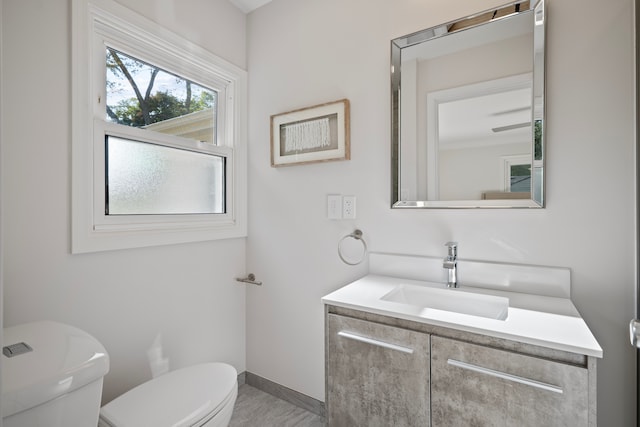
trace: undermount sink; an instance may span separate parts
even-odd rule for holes
[[[444,289],[412,285],[399,285],[379,299],[404,304],[422,308],[426,310],[431,309],[441,310],[463,314],[477,316],[499,320],[506,320],[508,313],[509,299],[504,297],[467,292],[456,289]]]

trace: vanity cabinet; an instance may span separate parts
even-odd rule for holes
[[[326,406],[328,427],[387,426],[596,426],[596,383],[595,358],[573,353],[432,325],[327,305],[326,319]]]
[[[429,356],[430,338],[428,334],[357,319],[329,314],[327,318],[327,367],[329,374],[327,378],[327,405],[330,409],[327,415],[328,425],[334,427],[378,426],[382,427],[429,426],[429,399],[430,389],[429,368],[430,360]]]
[[[431,336],[431,385],[432,391],[431,406],[432,426],[584,426],[588,426],[588,370],[582,367],[529,356],[437,336]]]

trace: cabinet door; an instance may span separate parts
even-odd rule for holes
[[[566,364],[435,336],[432,336],[431,356],[432,370],[432,426],[580,426],[588,426],[588,373],[586,368]]]
[[[345,426],[352,427],[429,426],[429,335],[361,320],[331,314],[327,314],[327,411],[328,425],[332,427]]]

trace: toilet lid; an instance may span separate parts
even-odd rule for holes
[[[222,363],[205,363],[173,371],[142,384],[122,395],[101,408],[100,417],[115,427],[165,426],[184,427],[198,425],[200,421],[207,420],[218,412],[227,402],[230,395],[237,392],[237,372],[232,366]]]

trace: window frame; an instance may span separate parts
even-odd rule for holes
[[[96,230],[104,230],[116,228],[128,229],[149,228],[157,228],[157,224],[182,224],[186,226],[190,223],[208,223],[213,217],[217,220],[226,219],[230,215],[226,206],[231,199],[228,194],[232,189],[226,176],[232,172],[228,164],[232,163],[233,151],[228,147],[223,147],[156,132],[149,133],[149,131],[136,128],[125,128],[121,125],[96,120],[94,127],[94,165],[95,170],[94,185],[94,194],[99,197],[94,197],[94,226]],[[106,135],[134,141],[146,143],[221,157],[225,159],[225,212],[212,214],[155,214],[151,215],[137,214],[131,214],[105,215],[106,205],[104,194],[106,186],[105,137]]]
[[[499,168],[502,179],[502,186],[504,192],[511,192],[511,167],[521,165],[529,165],[533,174],[533,163],[531,154],[523,154],[521,155],[504,155],[500,157],[500,164]]]
[[[72,69],[72,228],[71,251],[76,253],[242,237],[246,236],[247,159],[246,154],[246,95],[247,77],[245,71],[111,0],[73,0]],[[225,213],[176,215],[105,215],[105,138],[106,134],[118,137],[225,157]],[[108,122],[106,118],[106,79],[105,66],[107,46],[218,92],[217,145],[199,142],[185,138]]]

